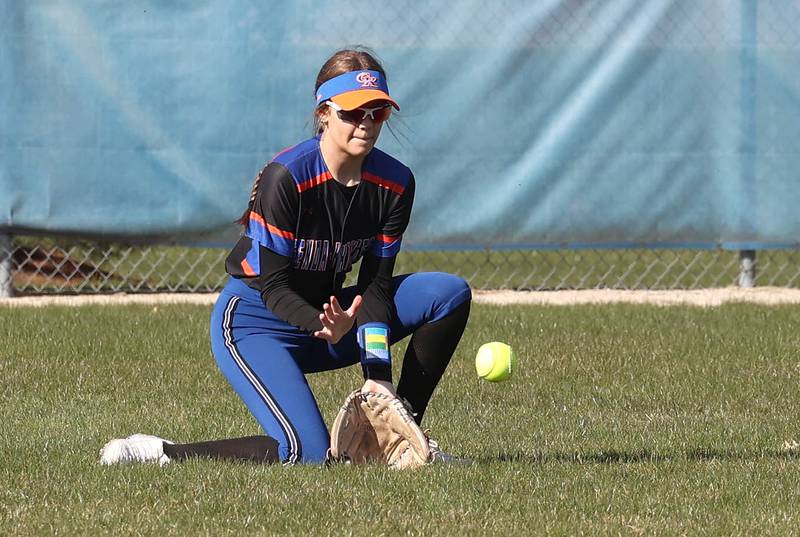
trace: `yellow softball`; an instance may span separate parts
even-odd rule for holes
[[[512,349],[509,345],[499,342],[491,342],[483,345],[479,348],[475,361],[475,365],[478,376],[488,381],[497,382],[505,380],[510,377],[513,371],[516,367],[516,360]]]

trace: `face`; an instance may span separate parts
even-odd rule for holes
[[[351,112],[338,112],[329,106],[323,106],[321,118],[324,127],[324,135],[333,146],[347,155],[353,157],[362,157],[369,153],[374,146],[379,136],[384,121],[377,121],[357,109]],[[382,107],[388,103],[384,101],[372,101],[363,105],[361,109],[368,109]],[[377,110],[372,113],[374,117],[379,118],[386,113],[382,110]]]

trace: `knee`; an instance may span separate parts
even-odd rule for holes
[[[468,283],[462,277],[451,274],[442,273],[442,286],[446,291],[447,296],[452,300],[456,300],[460,303],[471,300],[471,289]]]
[[[432,282],[432,288],[436,289],[437,299],[437,304],[431,321],[436,321],[446,316],[463,304],[471,301],[472,296],[469,284],[462,277],[447,273],[431,273]]]

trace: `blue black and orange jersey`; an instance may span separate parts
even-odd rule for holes
[[[322,329],[319,317],[323,305],[342,285],[353,264],[363,257],[357,285],[364,302],[357,315],[357,326],[372,323],[388,324],[392,316],[391,278],[394,265],[409,219],[414,197],[415,183],[411,170],[395,159],[375,147],[364,159],[360,184],[346,188],[333,178],[322,157],[318,136],[281,152],[261,171],[245,231],[226,260],[226,272],[259,290],[266,305],[279,318],[310,333]]]

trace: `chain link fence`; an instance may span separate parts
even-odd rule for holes
[[[399,255],[396,273],[419,271],[443,271],[461,275],[476,289],[553,290],[572,289],[694,289],[746,285],[800,287],[800,252],[789,250],[762,250],[754,253],[723,250],[664,250],[641,249],[619,250],[508,250],[487,248],[483,250],[458,251],[446,250],[404,251]],[[227,278],[223,268],[227,250],[165,246],[137,246],[74,240],[27,237],[15,237],[0,243],[0,286],[6,295],[183,292],[213,292],[221,289]],[[351,274],[349,283],[353,282],[358,271],[356,266]]]
[[[700,66],[703,76],[681,78],[665,71],[666,90],[679,97],[691,95],[672,123],[664,118],[666,149],[686,150],[670,137],[681,118],[712,113],[717,100],[747,105],[738,92],[752,89],[753,77],[732,84],[721,51],[734,50],[748,39],[748,55],[758,47],[772,52],[766,61],[767,68],[794,62],[800,42],[800,10],[796,2],[743,2],[735,5],[719,0],[632,4],[626,9],[607,14],[608,2],[564,1],[551,5],[545,21],[514,18],[518,5],[500,3],[487,10],[481,5],[481,16],[440,3],[393,3],[382,19],[404,21],[409,24],[387,24],[378,35],[362,18],[374,6],[364,0],[332,2],[327,7],[336,17],[316,17],[303,36],[306,46],[358,41],[371,43],[379,49],[425,44],[431,51],[502,46],[522,52],[552,53],[566,47],[602,51],[612,40],[619,46],[645,46],[653,51],[680,51]],[[554,290],[569,289],[695,289],[744,285],[800,287],[800,250],[765,250],[745,252],[727,250],[647,249],[606,250],[588,249],[513,250],[489,246],[481,250],[416,250],[408,244],[398,259],[397,273],[440,270],[461,275],[476,289]],[[84,293],[214,292],[220,290],[227,278],[223,268],[227,250],[151,245],[134,245],[61,238],[0,235],[0,296]],[[764,136],[771,155],[795,154],[800,123],[780,111],[794,109],[796,81],[779,79],[783,71],[765,69],[757,83],[775,80],[779,90],[752,103],[761,106],[743,114],[750,128]],[[663,114],[660,91],[625,95],[641,114],[616,114],[602,120],[602,129],[616,128],[639,132],[629,121],[646,121],[654,110]],[[706,131],[697,131],[696,144],[715,150],[717,141]],[[584,128],[587,146],[595,147],[597,126]],[[764,160],[763,177],[772,177],[770,166],[785,166],[785,161]],[[647,149],[647,140],[632,134],[630,144]],[[537,99],[561,99],[562,95],[537,95]],[[747,54],[731,61],[747,64]],[[587,61],[587,73],[594,66]]]

